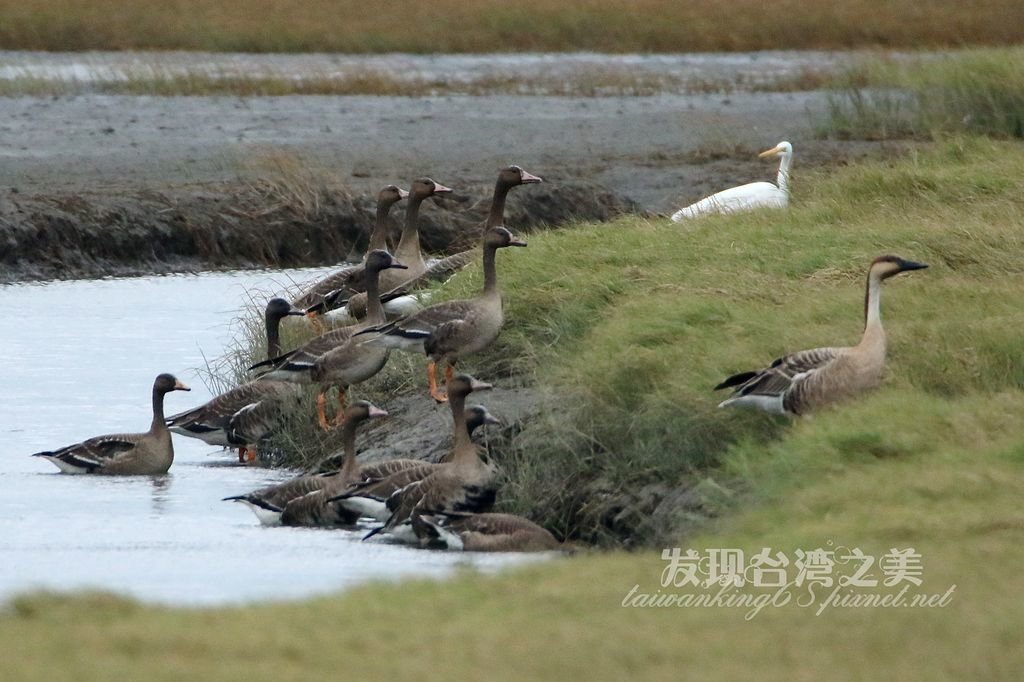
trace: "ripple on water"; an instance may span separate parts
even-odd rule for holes
[[[20,311],[16,321],[0,326],[0,376],[5,376],[5,390],[0,393],[0,491],[0,598],[32,589],[69,590],[92,588],[110,590],[161,603],[198,605],[298,598],[376,579],[389,580],[412,576],[440,577],[465,564],[489,571],[530,558],[516,555],[470,555],[423,551],[380,542],[361,542],[362,533],[262,527],[244,506],[222,502],[220,498],[288,478],[289,472],[234,466],[213,466],[231,458],[195,440],[175,437],[175,463],[167,477],[108,477],[61,476],[49,462],[26,455],[104,433],[146,430],[151,418],[149,396],[154,375],[170,370],[194,389],[167,396],[168,414],[206,400],[210,397],[195,369],[204,366],[204,357],[217,357],[232,334],[229,322],[255,289],[272,296],[293,281],[306,281],[323,269],[263,273],[246,272],[0,286],[0,308]]]

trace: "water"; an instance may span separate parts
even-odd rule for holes
[[[261,527],[247,507],[219,500],[291,476],[288,472],[232,465],[233,454],[175,435],[175,463],[164,477],[111,477],[62,475],[50,462],[27,455],[105,433],[145,431],[151,419],[150,392],[156,373],[171,371],[193,390],[168,394],[164,408],[170,414],[205,401],[211,396],[195,370],[217,355],[232,335],[230,320],[249,298],[248,290],[278,293],[292,282],[312,278],[322,269],[271,273],[234,273],[0,286],[0,308],[7,311],[0,332],[0,373],[4,378],[0,410],[0,599],[32,589],[70,591],[97,587],[160,603],[198,605],[298,598],[376,579],[447,575],[459,564],[490,570],[528,559],[513,555],[477,555],[424,551],[386,543],[362,542],[357,532]]]

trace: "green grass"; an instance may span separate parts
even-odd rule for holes
[[[988,0],[984,3],[934,0],[926,4],[912,0],[852,0],[839,4],[794,0],[768,5],[756,0],[738,0],[725,4],[711,0],[580,0],[564,3],[524,0],[510,4],[439,0],[429,3],[398,2],[383,6],[350,0],[179,0],[169,3],[127,3],[114,0],[10,0],[0,3],[0,45],[5,49],[53,50],[168,49],[253,52],[508,52],[531,51],[683,52],[870,47],[939,47],[1014,44],[1024,38],[1024,10],[1016,0]]]
[[[587,539],[631,540],[659,547],[774,549],[794,559],[796,550],[845,545],[879,557],[892,548],[914,547],[923,557],[923,593],[940,594],[957,585],[945,608],[835,608],[767,607],[749,621],[735,608],[623,608],[621,602],[635,584],[643,593],[661,589],[661,552],[588,553],[496,577],[462,574],[456,580],[369,586],[297,604],[194,611],[146,607],[110,596],[24,596],[0,616],[0,656],[10,679],[280,679],[338,675],[409,678],[679,678],[794,680],[838,679],[1016,679],[1024,662],[1021,563],[1024,559],[1024,342],[1024,277],[1024,144],[963,138],[896,161],[864,163],[795,177],[795,205],[787,212],[711,218],[681,226],[633,219],[530,236],[530,248],[499,255],[510,321],[495,350],[467,361],[465,369],[500,382],[532,382],[552,397],[550,419],[527,423],[514,448],[498,454],[510,477],[502,503]],[[889,252],[930,263],[930,268],[888,282],[882,305],[890,342],[890,374],[878,392],[792,423],[717,408],[709,387],[730,372],[756,366],[787,350],[855,341],[860,331],[864,267],[873,256]],[[690,503],[630,522],[618,501],[653,485],[691,487]],[[448,285],[446,297],[476,290],[480,272],[470,271]]]
[[[888,139],[906,137],[929,138],[939,133],[979,134],[1007,138],[1024,138],[1024,47],[970,50],[909,60],[870,59],[839,78],[836,84],[838,91],[831,99],[828,120],[822,127],[823,134],[846,138]]]

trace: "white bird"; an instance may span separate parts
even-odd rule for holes
[[[789,172],[793,155],[792,145],[787,141],[781,141],[776,147],[759,153],[760,158],[780,157],[780,165],[777,178],[777,185],[769,182],[755,182],[727,189],[704,198],[672,214],[671,221],[676,222],[711,214],[718,214],[754,210],[760,208],[787,208],[789,200]]]

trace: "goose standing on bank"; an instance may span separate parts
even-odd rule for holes
[[[780,157],[780,164],[776,185],[769,182],[755,182],[727,189],[704,198],[672,214],[671,221],[676,222],[705,215],[747,211],[762,208],[787,208],[789,200],[789,173],[793,155],[792,145],[788,141],[783,141],[773,148],[760,153],[759,158]]]
[[[434,466],[429,474],[402,487],[387,498],[386,504],[391,513],[384,525],[368,533],[367,538],[384,531],[401,540],[418,542],[409,522],[414,515],[447,512],[486,512],[494,505],[497,489],[497,469],[484,455],[483,450],[472,441],[466,426],[464,406],[467,395],[473,391],[490,389],[491,385],[477,380],[469,375],[462,374],[453,378],[449,386],[450,404],[454,425],[455,440],[451,461]],[[402,472],[396,477],[403,477],[406,472]]]
[[[380,287],[381,292],[390,292],[420,278],[428,267],[421,249],[419,230],[419,213],[421,205],[428,197],[452,193],[452,189],[442,185],[429,178],[422,178],[412,183],[407,206],[404,226],[394,254],[396,258],[407,265],[407,270],[401,273],[387,273],[381,276]],[[367,315],[367,295],[365,292],[352,295],[346,299],[345,295],[332,295],[333,306],[340,306],[346,303],[346,312],[352,318],[361,319]],[[390,295],[388,301],[390,308],[401,307],[401,302],[393,302],[397,295]]]
[[[288,402],[296,403],[303,393],[300,387],[285,382],[256,380],[248,382],[222,393],[201,406],[169,417],[166,422],[173,433],[199,439],[211,445],[238,448],[239,463],[256,459],[256,447],[259,441],[270,434],[274,427],[287,411]],[[281,355],[279,336],[280,321],[287,316],[300,316],[305,313],[279,297],[268,302],[265,312],[268,358],[275,358]]]
[[[152,388],[152,403],[153,417],[150,429],[144,433],[106,435],[91,438],[85,441],[56,450],[36,453],[31,456],[42,457],[50,461],[64,473],[77,474],[134,475],[159,475],[167,472],[173,462],[173,448],[171,434],[165,423],[163,405],[165,394],[175,390],[189,391],[190,389],[170,374],[157,375]]]
[[[457,551],[528,552],[561,550],[566,548],[549,531],[524,517],[501,513],[490,513],[474,514],[450,512],[414,515],[411,520],[412,527],[422,547],[434,549],[445,549]]]
[[[382,272],[407,267],[386,251],[376,250],[369,254],[364,271],[370,308],[366,321],[359,325],[337,329],[314,339],[295,350],[271,362],[272,368],[261,376],[263,380],[289,381],[303,384],[316,383],[322,386],[317,398],[318,422],[323,430],[342,424],[346,403],[346,391],[348,386],[362,382],[379,372],[386,363],[390,352],[390,348],[354,342],[354,334],[365,328],[382,324],[384,316],[379,297],[379,279]],[[326,418],[326,395],[331,385],[337,386],[339,406],[333,424]]]
[[[385,325],[368,327],[357,333],[356,337],[373,334],[365,344],[425,353],[429,359],[427,367],[429,394],[441,403],[446,399],[437,386],[436,364],[446,363],[445,375],[446,383],[451,378],[454,366],[460,357],[483,350],[496,340],[504,323],[501,294],[497,284],[496,263],[496,251],[508,247],[526,247],[526,243],[518,240],[504,227],[499,226],[486,231],[483,236],[483,253],[484,287],[480,295],[475,298],[442,302],[428,307],[404,319]]]
[[[357,428],[368,420],[386,417],[388,413],[367,401],[357,401],[346,409],[344,427],[341,434],[344,455],[342,465],[339,470],[325,474],[304,475],[242,495],[227,497],[223,501],[239,501],[251,509],[263,525],[320,526],[325,527],[354,524],[360,515],[339,506],[327,504],[327,500],[358,481],[359,475],[355,437]]]
[[[387,185],[379,191],[377,199],[375,226],[370,236],[367,250],[360,264],[344,268],[317,281],[291,303],[294,307],[304,309],[315,320],[317,316],[335,308],[337,300],[343,300],[356,293],[365,291],[364,274],[366,259],[369,253],[375,250],[387,250],[387,239],[388,217],[393,206],[410,194],[394,185]]]
[[[886,355],[886,339],[880,315],[881,286],[883,281],[900,273],[929,267],[923,264],[888,255],[876,258],[869,266],[865,298],[865,325],[860,343],[851,347],[825,347],[797,352],[777,359],[766,369],[733,375],[718,385],[715,390],[734,388],[733,396],[718,406],[750,406],[775,414],[795,416],[847,399],[877,386],[882,377]]]

